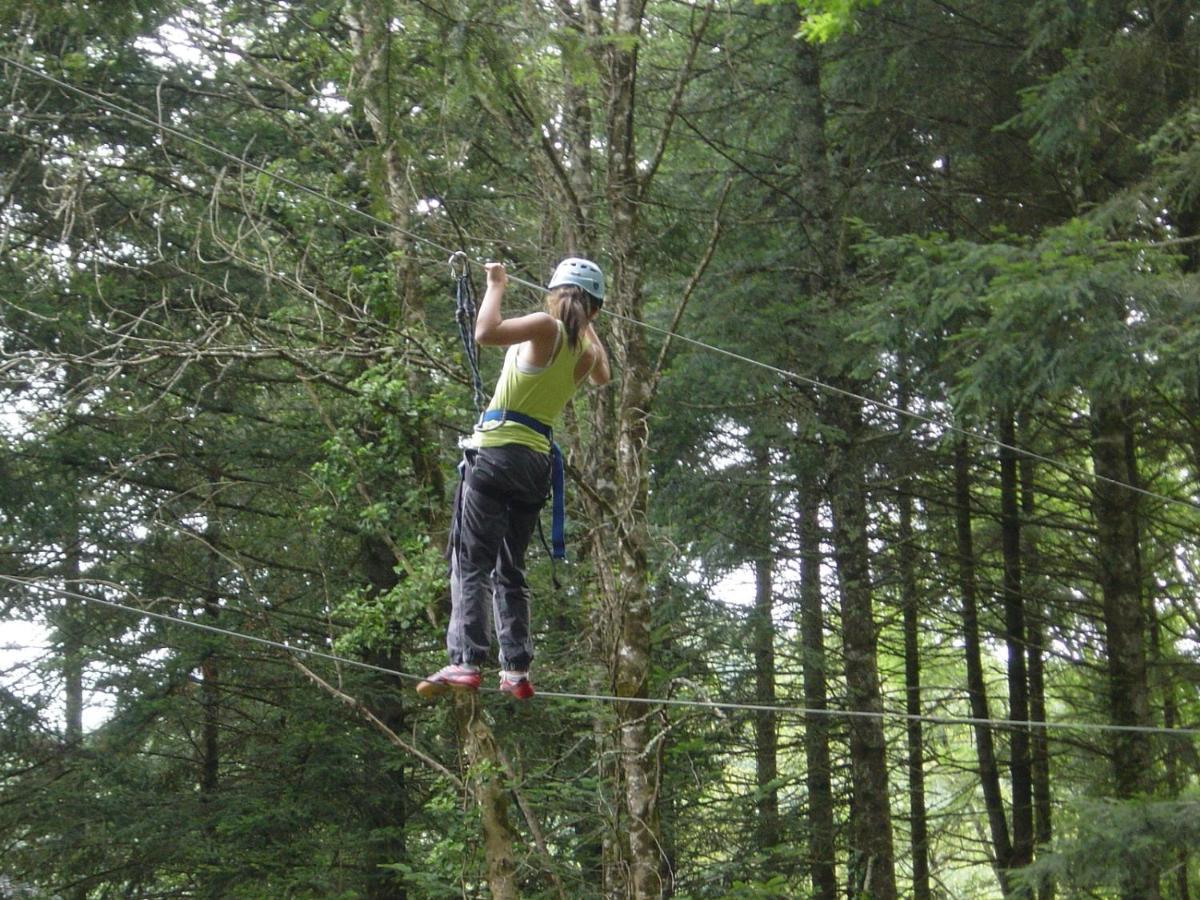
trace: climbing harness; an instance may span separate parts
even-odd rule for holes
[[[530,416],[511,410],[492,409],[484,412],[479,421],[479,425],[512,421],[529,428],[549,440],[551,452],[552,506],[550,555],[552,559],[565,560],[565,467],[561,450],[554,440],[552,427]]]

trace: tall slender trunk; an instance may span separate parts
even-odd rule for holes
[[[374,744],[370,751],[364,752],[363,767],[378,784],[377,798],[362,811],[363,817],[371,826],[371,835],[364,848],[367,868],[365,900],[403,900],[408,894],[391,865],[410,862],[405,826],[408,819],[409,800],[407,790],[408,767],[392,748]],[[361,538],[360,555],[362,569],[373,596],[385,595],[400,582],[395,569],[395,553],[383,539],[369,535]],[[391,731],[400,734],[405,733],[408,716],[403,693],[388,685],[387,689],[378,691],[372,705],[372,713]],[[404,660],[390,648],[383,647],[368,655],[369,663],[386,669],[403,670]],[[501,772],[499,759],[487,760],[488,771]]]
[[[200,756],[200,797],[208,802],[215,796],[221,776],[221,665],[217,658],[215,644],[210,644],[200,664],[200,703],[205,711]],[[211,625],[219,625],[221,618],[221,521],[216,506],[216,495],[221,475],[216,469],[208,473],[208,493],[205,504],[204,549],[204,589],[200,603],[203,609],[205,622]]]
[[[921,696],[919,599],[916,574],[916,549],[912,521],[911,479],[902,479],[899,491],[899,539],[898,556],[902,597],[905,665],[906,712],[910,717],[906,729],[908,756],[908,771],[911,830],[910,842],[913,876],[912,896],[918,900],[932,898],[929,863],[929,846],[925,791],[923,724],[917,717],[922,714]]]
[[[61,643],[64,690],[64,736],[67,747],[73,752],[81,752],[84,734],[83,721],[84,698],[84,649],[82,639],[82,608],[85,602],[72,597],[65,597],[58,621],[58,637]],[[79,591],[78,542],[69,550],[64,574],[70,591]],[[69,845],[78,853],[84,853],[88,839],[87,826],[84,821],[76,821],[69,826]],[[68,896],[73,900],[85,900],[89,892],[84,884],[69,889]]]
[[[614,693],[621,697],[646,698],[651,665],[651,607],[647,573],[649,534],[646,518],[649,489],[647,451],[649,435],[648,417],[653,401],[651,371],[643,331],[637,324],[642,319],[642,274],[639,202],[644,190],[638,170],[635,143],[635,93],[645,0],[616,0],[611,12],[611,39],[599,50],[603,75],[605,124],[607,143],[605,196],[611,228],[608,251],[612,266],[610,299],[606,301],[622,318],[616,321],[612,348],[621,376],[615,418],[615,502],[624,519],[617,531],[617,584],[609,583],[605,601],[620,620],[612,634],[617,644],[609,656]],[[657,805],[660,775],[657,756],[649,751],[652,718],[643,704],[619,702],[616,706],[627,835],[625,863],[629,874],[629,891],[636,897],[659,897],[668,891],[669,872],[661,847]]]
[[[85,601],[65,595],[57,627],[62,649],[62,672],[64,687],[64,737],[69,748],[78,749],[83,737],[84,685],[84,669],[83,620]],[[83,563],[83,537],[79,500],[73,496],[66,499],[70,506],[61,535],[63,552],[62,577],[66,591],[80,594]],[[83,376],[76,365],[67,365],[64,383],[68,421],[75,416],[78,406],[76,394]]]
[[[990,720],[988,697],[982,662],[971,510],[969,451],[965,438],[955,444],[954,464],[956,540],[958,563],[958,577],[962,603],[963,634],[968,696],[971,717],[980,720]],[[1012,857],[1012,848],[1001,786],[999,766],[996,758],[991,727],[983,724],[973,725],[980,779],[990,830],[995,868],[1003,891],[1007,894],[1009,889],[1008,871]]]
[[[1093,509],[1097,526],[1099,581],[1101,586],[1106,643],[1108,648],[1110,705],[1115,725],[1151,725],[1146,658],[1146,616],[1140,588],[1140,554],[1137,542],[1138,496],[1115,484],[1097,479],[1093,491]],[[1093,408],[1093,462],[1097,476],[1123,483],[1134,483],[1134,464],[1128,453],[1131,436],[1129,421],[1122,404],[1098,399]],[[1114,740],[1114,777],[1119,797],[1133,797],[1147,789],[1153,748],[1146,734],[1119,734]]]
[[[392,227],[386,233],[396,261],[392,272],[396,311],[392,318],[404,328],[419,328],[425,321],[424,297],[418,287],[416,260],[408,233],[415,201],[411,160],[406,158],[401,123],[408,109],[395,109],[403,60],[393,30],[396,14],[395,0],[352,0],[346,11],[352,50],[350,95],[359,114],[358,131],[370,137],[366,162]],[[408,817],[407,768],[381,748],[379,757],[367,760],[382,782],[379,800],[366,811],[378,836],[367,849],[371,870],[366,891],[369,900],[396,900],[407,895],[389,864],[408,861],[409,851],[405,831]],[[512,836],[505,794],[492,780],[472,786],[479,807],[489,884],[494,896],[515,897],[512,881]],[[423,493],[422,522],[431,537],[446,535],[448,516],[437,436],[423,417],[412,425],[409,450],[415,485]],[[469,770],[497,773],[505,771],[487,724],[462,703],[455,703],[455,716]],[[397,555],[391,541],[368,535],[362,541],[364,570],[373,592],[384,593],[397,586]],[[390,684],[379,692],[373,713],[392,731],[402,733],[408,716],[404,697]],[[370,662],[385,668],[402,668],[401,661],[389,647],[373,652]],[[410,366],[406,376],[413,397],[426,396],[431,386]],[[429,597],[429,615],[435,622],[440,598]],[[369,497],[370,486],[363,485],[360,490]]]
[[[514,847],[515,837],[508,815],[509,794],[502,775],[503,769],[500,752],[491,729],[484,720],[482,704],[478,696],[465,693],[455,695],[456,718],[461,746],[471,766],[470,788],[481,816],[488,886],[493,900],[517,900],[520,896]]]
[[[827,488],[832,516],[832,539],[840,593],[847,699],[852,710],[882,713],[868,556],[865,468],[855,443],[861,430],[861,408],[840,395],[828,400],[828,415],[839,442],[829,460]],[[844,270],[834,200],[838,194],[835,171],[829,157],[820,53],[812,43],[799,41],[791,61],[792,98],[789,122],[793,132],[793,159],[798,171],[798,193],[805,198],[804,207],[794,212],[806,238],[800,249],[800,268],[808,272],[805,287],[810,296],[837,306]],[[847,890],[878,898],[896,897],[895,863],[889,801],[886,747],[881,718],[855,717],[849,719],[852,793],[849,866],[847,872]],[[795,4],[782,7],[788,28],[799,21]],[[831,885],[833,875],[821,873]]]
[[[1187,430],[1193,481],[1200,473],[1200,364],[1193,364],[1183,403],[1183,407],[1189,424]],[[1168,784],[1180,760],[1181,752],[1186,752],[1184,746],[1173,740],[1167,754],[1168,770]],[[1174,686],[1168,686],[1167,695],[1169,704],[1164,711],[1164,724],[1172,728],[1178,723],[1174,714]],[[1179,897],[1191,897],[1188,886],[1189,878],[1187,865],[1183,864],[1178,867]],[[1200,263],[1193,258],[1190,268],[1193,272],[1200,267]],[[1194,254],[1200,252],[1192,245]]]
[[[801,566],[800,599],[801,640],[803,655],[804,707],[814,711],[805,716],[805,741],[806,783],[808,794],[808,850],[813,900],[835,900],[837,893],[833,789],[829,740],[830,721],[821,711],[827,709],[827,664],[824,640],[824,619],[821,580],[821,534],[819,518],[819,497],[814,485],[800,500],[798,538]]]
[[[1163,726],[1168,729],[1179,726],[1179,715],[1177,686],[1171,674],[1170,661],[1163,653],[1160,626],[1155,618],[1151,623],[1151,649],[1154,668],[1163,674],[1161,685],[1163,696]],[[1165,749],[1164,758],[1164,778],[1170,797],[1177,798],[1187,783],[1187,754],[1190,748],[1190,742],[1172,738]],[[1179,898],[1192,898],[1189,874],[1189,852],[1182,847],[1177,852],[1174,862],[1175,876],[1175,892]]]
[[[1200,479],[1200,361],[1192,365],[1187,382],[1186,392],[1183,402],[1183,408],[1187,421],[1186,430],[1191,458],[1192,478],[1194,482]]]
[[[1142,594],[1138,534],[1139,496],[1112,482],[1137,484],[1133,437],[1127,401],[1093,397],[1092,420],[1092,459],[1096,478],[1093,489],[1093,511],[1097,528],[1097,560],[1107,654],[1111,722],[1124,726],[1150,726],[1151,722],[1147,662],[1147,617]],[[1154,751],[1150,735],[1137,732],[1119,732],[1112,738],[1111,755],[1117,797],[1131,799],[1151,791]],[[1122,884],[1123,897],[1158,898],[1158,861],[1148,855],[1137,869],[1128,873]]]
[[[774,509],[769,450],[759,445],[754,450],[754,470],[759,489],[759,498],[752,508],[753,527],[758,531],[755,546],[755,599],[751,626],[755,673],[755,699],[758,704],[773,705],[776,699],[775,682],[774,574],[773,559]],[[757,790],[755,831],[757,849],[768,856],[781,841],[777,779],[778,775],[777,746],[778,742],[777,717],[766,710],[754,713],[756,777]]]
[[[61,608],[56,611],[52,620],[61,650],[61,671],[63,682],[64,724],[64,743],[69,756],[83,751],[85,689],[84,682],[86,655],[84,639],[84,619],[87,601],[71,596],[63,596]],[[65,590],[75,594],[83,592],[82,584],[84,539],[77,498],[71,497],[66,501],[70,504],[61,535],[63,554],[61,575]],[[84,857],[88,840],[87,822],[80,820],[71,823],[65,836],[74,856]],[[75,410],[74,390],[78,380],[73,366],[67,373],[67,400],[72,416]],[[89,891],[85,882],[68,889],[67,896],[72,900],[85,900]]]
[[[83,642],[83,618],[85,601],[69,596],[63,598],[63,606],[57,617],[57,636],[61,645],[64,698],[64,737],[66,745],[72,753],[81,751],[84,734],[83,717],[85,695],[84,686],[85,654]],[[68,591],[80,592],[82,538],[77,525],[73,520],[64,538],[63,580]],[[69,843],[80,855],[84,852],[87,840],[86,822],[80,821],[70,826]],[[79,885],[69,890],[68,896],[73,900],[85,900],[88,893],[86,885]]]
[[[423,296],[416,288],[417,270],[408,232],[416,197],[412,196],[410,162],[404,155],[404,140],[398,123],[408,110],[402,107],[398,116],[396,106],[402,52],[398,49],[392,29],[396,13],[394,0],[352,0],[347,11],[353,57],[351,75],[351,95],[360,110],[373,140],[371,151],[366,162],[375,175],[393,228],[388,229],[386,236],[395,252],[394,276],[400,323],[408,326],[424,322]]]
[[[211,645],[204,654],[201,664],[201,701],[203,713],[200,789],[202,802],[211,802],[218,790],[220,767],[220,667],[216,652]],[[218,626],[220,618],[220,591],[221,559],[219,545],[221,538],[221,527],[214,501],[219,473],[213,472],[208,475],[208,501],[206,508],[207,521],[204,533],[205,549],[205,583],[202,599],[202,609],[207,625]]]
[[[601,826],[594,828],[587,823],[577,825],[577,833],[591,837],[580,844],[577,860],[585,877],[593,878],[597,886],[598,896],[606,898],[625,894],[622,888],[625,883],[624,872],[620,864],[622,854],[619,840],[621,811],[619,766],[616,762],[610,725],[601,715],[592,717],[593,757],[596,761],[597,777],[596,795],[592,806]],[[611,686],[601,680],[601,676],[594,672],[589,681],[589,694],[601,694],[607,692]],[[602,623],[597,630],[605,630]]]
[[[828,488],[833,516],[833,543],[841,594],[842,627],[848,704],[854,712],[883,713],[877,658],[877,639],[869,565],[868,523],[865,492],[865,469],[860,457],[861,410],[857,402],[839,396],[830,402],[832,421],[842,436],[834,454]],[[853,804],[852,808],[850,877],[854,890],[880,900],[897,897],[885,737],[881,716],[855,716],[849,722]]]
[[[63,607],[58,617],[57,630],[62,649],[62,671],[64,691],[64,733],[66,745],[77,750],[83,738],[84,682],[84,654],[82,621],[85,601],[67,595],[63,600]],[[72,528],[64,537],[63,581],[67,590],[76,593],[80,592],[82,540],[77,528]]]
[[[201,812],[200,828],[205,840],[203,851],[206,864],[217,872],[221,867],[218,827],[221,812],[218,800],[221,771],[221,670],[216,641],[211,636],[206,638],[199,665],[200,677],[199,697],[202,715],[201,736],[198,749],[199,801]],[[200,612],[206,625],[220,627],[222,558],[221,553],[222,527],[216,501],[221,473],[214,464],[206,474],[204,513],[206,522],[203,534],[203,563],[204,579],[200,599]]]
[[[1035,571],[1038,558],[1038,550],[1032,537],[1032,528],[1024,527],[1021,536],[1026,588],[1027,662],[1030,720],[1036,722],[1046,722],[1044,651],[1046,630],[1044,598],[1037,592],[1030,592],[1031,572]],[[1031,768],[1034,816],[1034,837],[1038,848],[1049,847],[1053,836],[1050,772],[1049,739],[1046,728],[1034,728],[1031,734]],[[1021,489],[1021,512],[1024,523],[1032,523],[1035,513],[1035,463],[1029,456],[1023,456],[1019,462]],[[1039,900],[1052,900],[1055,894],[1053,881],[1039,887]]]
[[[1166,108],[1174,113],[1196,103],[1198,90],[1195,73],[1200,65],[1200,49],[1188,32],[1195,12],[1188,4],[1168,2],[1149,6],[1150,20],[1162,43],[1162,49],[1157,55],[1161,63],[1162,87]],[[1191,238],[1200,233],[1200,200],[1194,191],[1181,190],[1167,201],[1174,230],[1181,238]],[[1183,270],[1189,273],[1200,271],[1200,243],[1185,240],[1178,248],[1184,259]]]
[[[1000,413],[999,428],[1000,441],[1005,445],[1000,448],[1001,547],[1003,564],[1002,590],[1005,615],[1005,636],[1008,658],[1009,720],[1021,723],[1029,721],[1028,680],[1026,662],[1025,610],[1021,579],[1021,540],[1019,483],[1015,451],[1009,448],[1016,446],[1016,432],[1013,414],[1006,410]],[[1030,864],[1033,854],[1033,823],[1032,776],[1029,729],[1024,724],[1010,727],[1010,762],[1012,837],[1011,867],[1021,867]]]
[[[625,334],[625,372],[618,409],[617,468],[617,494],[629,518],[619,533],[618,581],[609,600],[620,621],[614,632],[616,646],[610,657],[613,690],[619,697],[646,698],[651,665],[651,607],[646,574],[649,538],[646,517],[648,490],[645,453],[648,430],[646,421],[648,372],[641,337]],[[630,875],[630,889],[635,897],[660,897],[665,891],[665,880],[661,864],[657,803],[659,775],[656,755],[646,752],[652,735],[645,705],[638,703],[620,703],[616,705],[628,843],[626,864]]]

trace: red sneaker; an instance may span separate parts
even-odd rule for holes
[[[519,700],[527,700],[533,697],[535,692],[533,686],[526,673],[501,672],[499,690],[503,693],[509,694]]]
[[[416,690],[420,696],[430,699],[440,696],[449,690],[478,690],[481,683],[481,675],[477,667],[452,664],[444,667],[440,670],[417,684]]]

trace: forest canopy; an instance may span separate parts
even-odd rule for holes
[[[0,795],[0,897],[846,897],[1191,898],[1200,886],[1200,7],[1176,0],[799,0],[419,0],[0,1]],[[597,329],[612,361],[613,382],[579,391],[554,432],[567,458],[569,565],[531,548],[536,697],[522,704],[496,692],[492,665],[480,691],[424,702],[413,681],[446,661],[446,547],[459,458],[480,404],[456,317],[456,290],[483,288],[483,261],[502,260],[512,276],[505,314],[537,310],[553,267],[568,255],[595,259],[608,281]],[[494,385],[504,353],[481,347],[482,390]]]

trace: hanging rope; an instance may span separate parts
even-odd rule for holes
[[[476,295],[469,274],[469,261],[466,253],[460,250],[451,255],[449,259],[450,274],[455,283],[455,300],[456,306],[455,317],[466,360],[471,374],[474,401],[478,412],[482,413],[486,401],[478,361],[478,346],[473,338],[477,311]]]

